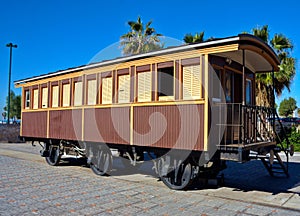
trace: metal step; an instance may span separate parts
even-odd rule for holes
[[[287,174],[283,171],[273,171],[273,173],[280,174]]]
[[[288,170],[287,166],[284,164],[280,157],[280,156],[277,151],[274,151],[274,157],[271,165],[270,162],[270,156],[265,155],[261,156],[262,155],[257,155],[260,160],[261,158],[261,160],[271,176],[274,176],[274,174],[284,174],[288,177],[289,177]]]

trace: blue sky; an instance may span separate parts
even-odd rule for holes
[[[127,20],[135,20],[139,14],[143,21],[153,20],[152,26],[160,33],[168,37],[182,40],[185,34],[204,31],[207,38],[211,36],[218,37],[233,36],[245,31],[249,31],[254,27],[268,24],[272,33],[284,33],[294,44],[293,56],[300,60],[300,40],[299,15],[300,3],[291,0],[279,1],[275,0],[269,1],[259,1],[255,0],[249,1],[224,1],[220,0],[210,1],[206,0],[184,1],[154,0],[148,1],[138,0],[112,0],[108,1],[88,0],[0,0],[0,71],[1,75],[0,90],[0,111],[5,105],[5,98],[7,94],[9,50],[5,45],[10,42],[16,43],[19,47],[13,51],[12,81],[71,67],[87,64],[99,51],[119,41],[120,36],[128,31]],[[300,86],[299,61],[297,61],[297,74],[292,85],[291,92],[284,91],[279,101],[286,97],[292,96],[296,99],[300,108]],[[19,94],[20,90],[14,89],[12,83],[12,89]]]

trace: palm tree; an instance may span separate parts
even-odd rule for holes
[[[283,90],[286,88],[290,91],[290,86],[294,77],[296,72],[295,65],[295,58],[291,57],[291,52],[293,48],[293,44],[287,37],[282,34],[275,34],[271,41],[269,35],[269,29],[267,24],[263,26],[252,29],[252,34],[260,38],[265,42],[271,46],[277,54],[279,58],[281,63],[279,66],[279,71],[275,72],[274,86],[275,90],[277,96],[280,96]],[[271,106],[275,103],[275,99],[272,93],[272,86],[273,82],[271,73],[264,73],[262,74],[256,74],[256,104],[262,106]]]
[[[123,54],[126,55],[138,54],[161,49],[163,48],[164,44],[162,44],[160,38],[163,34],[158,34],[154,28],[150,27],[152,23],[152,21],[147,22],[145,26],[145,28],[140,16],[139,15],[137,21],[129,21],[128,24],[130,27],[130,31],[120,37],[121,41],[120,43],[123,50]]]
[[[203,31],[199,33],[197,33],[194,35],[193,35],[190,33],[186,34],[183,39],[185,43],[189,44],[190,43],[204,42],[204,31]]]

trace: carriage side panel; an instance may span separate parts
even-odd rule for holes
[[[72,110],[56,110],[50,111],[49,122],[50,120],[49,127],[49,138],[59,139],[76,140],[82,140],[82,110],[80,109]]]
[[[141,146],[147,146],[165,148],[169,148],[193,150],[204,150],[204,104],[191,104],[189,105],[173,105],[151,106],[146,106],[134,107],[134,127],[133,144]]]
[[[42,111],[38,112],[23,112],[22,115],[22,136],[33,137],[43,138],[47,137],[47,111]]]
[[[130,107],[114,107],[112,108],[89,108],[85,109],[84,128],[84,140],[86,141],[99,142],[121,144],[130,144]]]

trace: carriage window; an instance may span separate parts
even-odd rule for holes
[[[63,95],[62,101],[62,105],[63,107],[70,106],[70,84],[63,84],[63,92],[62,97]]]
[[[252,104],[252,81],[248,79],[246,81],[246,104],[248,105]]]
[[[111,104],[112,102],[112,77],[107,77],[102,79],[102,104]]]
[[[88,80],[87,84],[88,86],[87,92],[88,90],[87,97],[87,104],[90,105],[94,105],[96,104],[97,90],[97,80]]]
[[[212,101],[215,102],[221,102],[221,97],[223,89],[222,87],[221,80],[221,70],[219,69],[213,68],[214,73],[211,73],[210,79],[211,81],[209,85],[209,88],[213,95],[212,96]]]
[[[59,86],[52,86],[52,107],[58,107],[59,95]]]
[[[128,74],[126,75],[122,75],[118,76],[118,102],[121,103],[129,103],[130,101],[130,75]]]
[[[191,99],[200,99],[201,95],[201,82],[200,69],[200,65],[195,65],[193,66],[184,66],[183,69],[183,98],[184,100]]]
[[[174,68],[172,67],[166,67],[168,68],[163,68],[158,70],[158,86],[159,100],[161,101],[170,100],[174,100]]]
[[[45,87],[43,88],[42,89],[42,108],[47,108],[48,106],[48,89],[49,88]]]
[[[27,90],[25,92],[25,109],[29,109],[30,107],[30,92],[31,91]]]
[[[82,90],[83,90],[82,86],[82,82],[75,82],[74,85],[74,106],[78,106],[82,105],[83,94]]]
[[[151,76],[152,72],[148,71],[150,72],[144,72],[138,73],[138,102],[147,102],[151,101],[152,84],[151,79],[152,79]]]
[[[38,109],[38,100],[39,102],[38,98],[39,96],[38,89],[34,89],[33,92],[33,109]]]
[[[226,72],[225,77],[225,92],[226,102],[232,102],[232,97],[233,99],[232,95],[233,91],[232,85],[233,87],[232,82],[232,74],[230,72]]]

